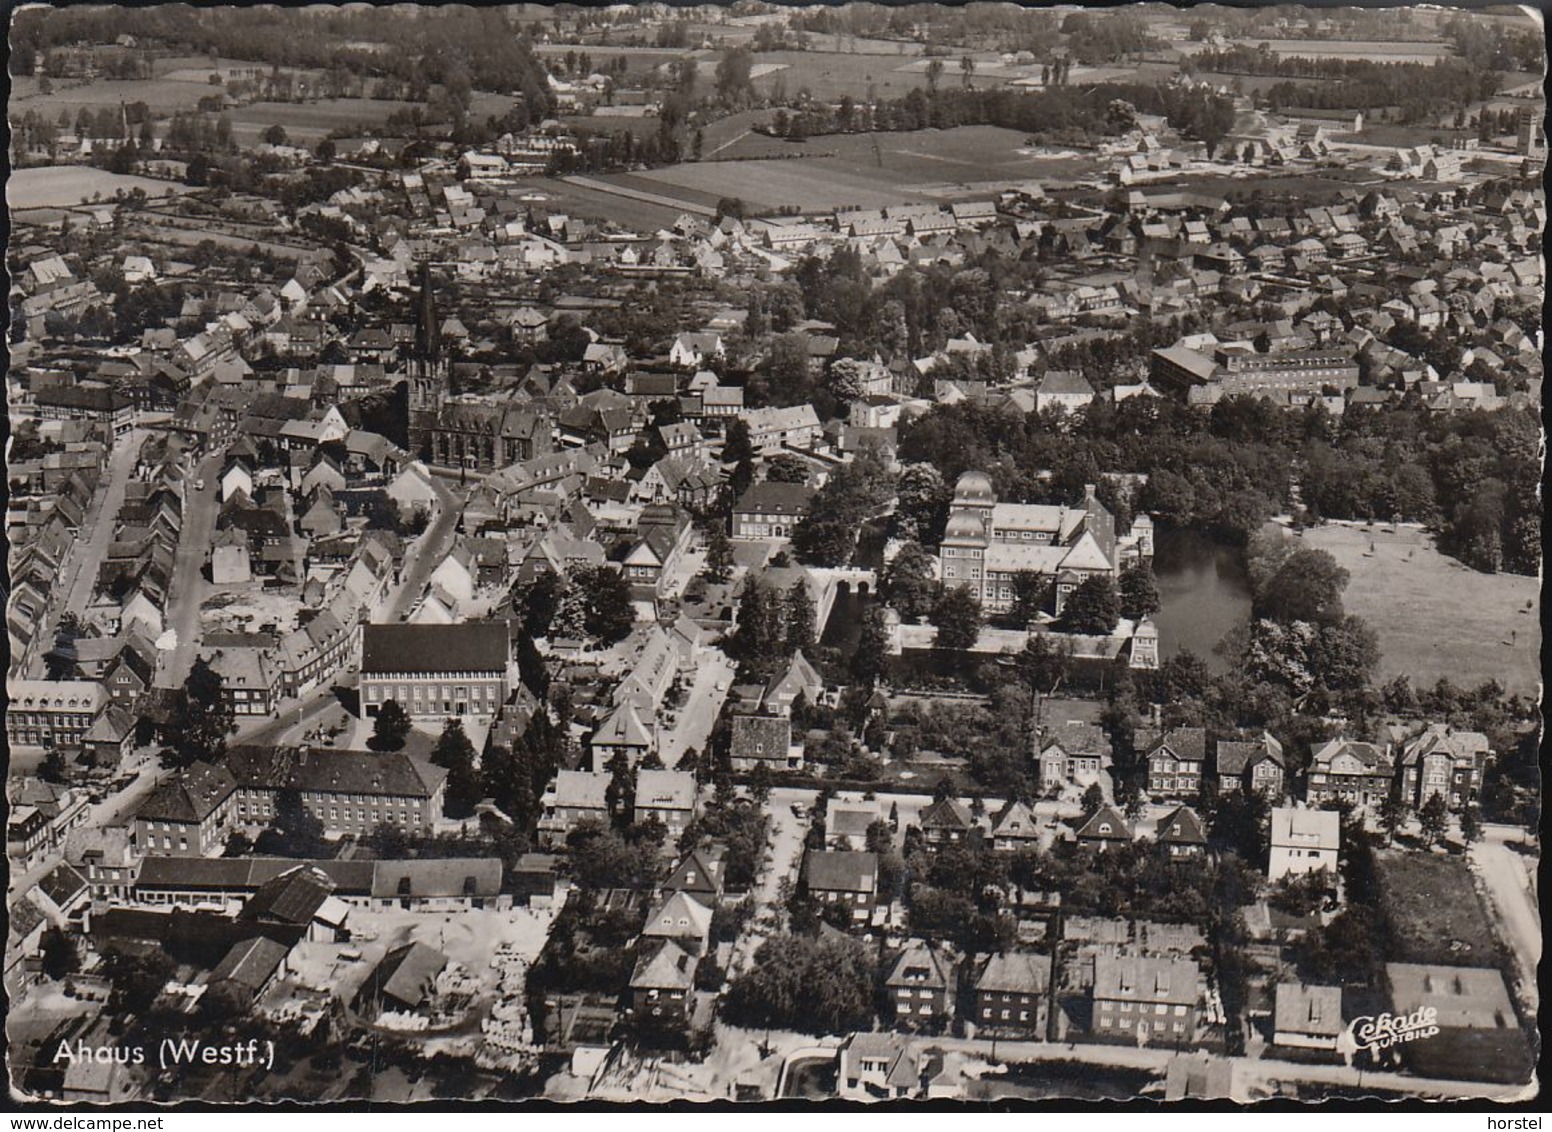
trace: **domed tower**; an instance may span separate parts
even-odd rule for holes
[[[991,517],[995,499],[989,480],[980,472],[966,472],[956,484],[955,492],[939,553],[942,578],[945,585],[970,588],[979,600],[985,601],[984,585],[986,552],[991,541]]]
[[[993,533],[992,515],[997,499],[989,477],[979,471],[972,470],[962,474],[956,482],[949,515],[961,513],[972,515],[980,521],[989,540]]]

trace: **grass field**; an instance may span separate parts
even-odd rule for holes
[[[1393,933],[1389,958],[1394,961],[1469,966],[1497,966],[1498,952],[1468,867],[1461,858],[1409,851],[1377,854],[1376,863],[1383,907]]]
[[[1091,159],[1028,149],[1020,132],[979,126],[940,131],[829,136],[802,143],[785,142],[754,134],[738,139],[717,155],[724,160],[685,164],[636,174],[599,178],[701,203],[732,195],[760,209],[773,210],[789,204],[809,211],[840,207],[877,207],[914,200],[938,200],[988,191],[995,184],[1053,177],[1082,177],[1096,168]],[[759,155],[814,154],[797,160],[758,159]]]
[[[612,221],[635,231],[650,232],[672,225],[683,209],[618,196],[593,188],[548,178],[530,178],[518,181],[515,194],[542,193],[547,199],[542,203],[545,209],[598,222]]]
[[[1512,693],[1536,694],[1540,679],[1539,581],[1532,577],[1481,574],[1438,552],[1425,532],[1405,526],[1397,533],[1378,525],[1373,530],[1330,524],[1304,531],[1303,543],[1329,552],[1351,575],[1343,600],[1346,610],[1365,619],[1379,636],[1381,680],[1405,673],[1416,687],[1430,686],[1445,675],[1457,685],[1471,686],[1493,677]],[[1375,554],[1367,556],[1372,541]]]
[[[299,104],[289,103],[257,102],[228,110],[227,115],[232,122],[234,138],[242,145],[255,145],[264,130],[273,125],[282,125],[293,145],[299,142],[314,143],[336,130],[361,126],[370,128],[380,126],[393,112],[416,105],[405,101],[354,99],[338,99]]]
[[[118,189],[129,190],[139,187],[152,197],[188,191],[183,186],[169,182],[118,174],[83,166],[49,166],[17,170],[7,181],[6,194],[7,206],[14,210],[78,204],[99,192],[104,199],[110,199]]]

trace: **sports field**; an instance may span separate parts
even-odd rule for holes
[[[843,207],[880,207],[905,201],[942,200],[992,191],[999,185],[1054,177],[1075,178],[1090,175],[1097,167],[1091,157],[1029,148],[1019,131],[979,126],[951,129],[865,135],[833,135],[795,144],[750,133],[717,153],[719,158],[742,157],[745,153],[807,155],[786,160],[770,159],[707,161],[597,179],[697,203],[715,202],[720,197],[738,197],[759,210],[774,210],[790,204],[808,212]]]
[[[1431,536],[1416,528],[1403,526],[1398,532],[1378,523],[1371,529],[1330,524],[1306,530],[1300,537],[1306,545],[1328,551],[1351,576],[1342,601],[1347,611],[1363,618],[1377,632],[1381,649],[1380,676],[1383,681],[1405,673],[1416,687],[1430,686],[1443,676],[1459,686],[1473,686],[1491,678],[1512,692],[1533,695],[1539,687],[1540,622],[1539,581],[1526,576],[1481,574],[1436,551]]]

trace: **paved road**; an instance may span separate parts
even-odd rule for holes
[[[117,518],[124,501],[128,482],[139,452],[149,435],[144,429],[132,429],[115,443],[110,453],[105,481],[94,495],[68,559],[67,581],[61,590],[56,584],[43,630],[34,636],[26,661],[27,674],[40,679],[45,673],[44,656],[53,645],[61,616],[67,611],[79,617],[85,613],[94,591],[99,569],[117,527]]]
[[[1529,859],[1500,841],[1484,840],[1470,845],[1469,860],[1483,882],[1498,913],[1499,920],[1515,953],[1519,988],[1528,1005],[1534,1010],[1539,1001],[1536,974],[1542,951],[1541,922],[1527,864]]]
[[[703,751],[736,672],[736,666],[720,650],[708,649],[703,663],[699,666],[684,709],[680,712],[675,728],[663,734],[660,755],[666,767],[675,768],[684,752],[692,748]],[[716,687],[719,683],[723,685],[722,691]]]
[[[172,650],[162,654],[157,684],[162,687],[176,687],[182,684],[197,655],[201,639],[200,608],[209,586],[202,569],[212,548],[216,521],[220,508],[218,476],[223,457],[218,450],[208,455],[195,466],[187,481],[182,528],[177,549],[164,626],[176,635],[176,644]],[[206,484],[202,491],[194,486],[199,482]]]
[[[430,481],[440,500],[436,515],[426,530],[406,550],[399,586],[387,606],[382,620],[390,622],[399,620],[421,595],[431,574],[452,548],[461,511],[461,502],[454,492],[433,476]]]

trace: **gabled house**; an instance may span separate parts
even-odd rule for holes
[[[1220,740],[1216,742],[1214,773],[1219,793],[1237,791],[1262,793],[1271,801],[1279,801],[1285,793],[1286,767],[1281,743],[1264,730],[1260,738],[1252,741]]]
[[[1194,1044],[1198,1038],[1205,987],[1198,965],[1190,960],[1134,955],[1100,955],[1094,959],[1092,1027],[1096,1035],[1136,1042],[1139,1046],[1154,1043],[1161,1045]]]
[[[947,798],[934,802],[921,811],[918,820],[926,846],[937,849],[955,845],[967,845],[979,840],[981,831],[968,810],[954,798]]]
[[[1280,806],[1271,811],[1271,842],[1268,875],[1269,880],[1275,881],[1286,875],[1299,875],[1326,869],[1334,879],[1337,874],[1340,840],[1340,816],[1336,811]]]
[[[1040,841],[1039,824],[1032,810],[1023,802],[1015,800],[1008,803],[993,821],[991,833],[994,851],[1003,852],[1014,852],[1022,849],[1037,847]]]
[[[954,968],[942,953],[919,939],[907,943],[895,960],[885,980],[885,989],[895,1012],[896,1029],[914,1030],[936,1021],[944,1020],[952,1014],[952,992],[954,985]]]
[[[1339,738],[1330,741],[1313,755],[1307,778],[1307,798],[1312,806],[1331,801],[1346,801],[1358,807],[1378,806],[1390,794],[1395,776],[1394,765],[1389,750],[1372,743]]]
[[[867,852],[819,850],[810,849],[805,853],[801,873],[801,881],[810,898],[822,905],[838,905],[849,909],[854,923],[866,923],[871,919],[877,896],[877,855]]]
[[[1347,1028],[1343,1017],[1341,988],[1337,986],[1306,985],[1301,983],[1279,983],[1276,988],[1273,1012],[1273,1045],[1286,1047],[1335,1051],[1341,1034]]]
[[[1173,798],[1186,799],[1195,797],[1199,791],[1206,760],[1207,735],[1204,727],[1174,728],[1162,734],[1150,731],[1139,732],[1136,746],[1143,751],[1147,769],[1147,789],[1149,796],[1155,799]]]
[[[1173,858],[1199,856],[1206,852],[1207,841],[1202,824],[1194,810],[1187,806],[1179,806],[1159,821],[1155,834],[1155,840]]]
[[[1133,838],[1132,831],[1119,811],[1112,805],[1102,805],[1077,831],[1076,835],[1079,842],[1103,850],[1110,846],[1129,843]]]
[[[1047,1035],[1048,995],[1051,983],[1051,960],[1049,956],[1023,951],[998,952],[988,958],[975,983],[974,1021],[978,1035],[998,1034],[1028,1040],[1043,1040]]]

